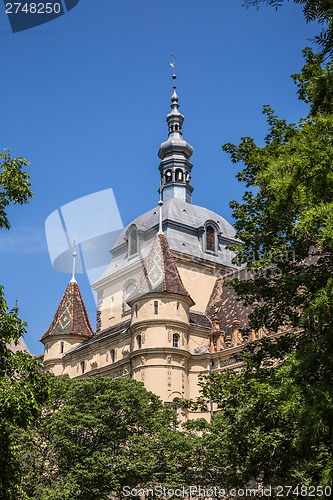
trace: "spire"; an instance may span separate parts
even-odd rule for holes
[[[46,332],[42,337],[41,340],[43,340],[51,335],[76,335],[84,337],[91,337],[94,335],[82,297],[79,286],[75,279],[72,278],[69,283],[58,307],[51,324]]]
[[[189,159],[193,153],[193,147],[183,139],[183,127],[184,117],[179,110],[179,100],[177,92],[177,78],[175,70],[175,62],[170,63],[174,70],[172,77],[173,81],[173,93],[171,97],[171,112],[167,115],[166,120],[168,124],[168,140],[162,143],[158,152],[158,156],[162,160],[159,167],[161,175],[161,184],[160,191],[163,201],[172,198],[176,198],[191,203],[193,187],[190,184],[192,165]]]
[[[181,279],[173,256],[170,249],[166,236],[163,234],[158,233],[153,241],[152,246],[148,255],[147,262],[143,269],[142,274],[135,289],[132,293],[127,301],[129,304],[138,298],[149,293],[171,293],[188,297],[192,305],[194,304],[188,292],[184,286]]]
[[[70,281],[71,282],[76,282],[75,275],[75,269],[77,253],[76,250],[76,240],[74,240],[73,243],[73,251],[72,256],[73,256],[72,273],[72,277]]]
[[[158,234],[163,234],[163,212],[162,214],[163,201],[160,199],[158,203],[159,209],[159,229]]]

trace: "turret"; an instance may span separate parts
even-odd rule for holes
[[[155,237],[140,279],[135,289],[128,300],[132,312],[131,327],[132,342],[131,351],[131,357],[134,379],[144,382],[147,389],[159,394],[165,402],[172,404],[176,399],[188,397],[187,388],[188,337],[190,325],[189,314],[190,308],[194,303],[183,284],[166,238],[160,231]]]
[[[57,375],[61,375],[63,371],[62,357],[67,352],[81,343],[85,340],[90,338],[94,335],[82,297],[79,286],[75,278],[75,261],[76,253],[74,250],[73,255],[73,274],[62,298],[52,321],[48,329],[40,340],[44,345],[44,366],[46,370],[51,371]]]

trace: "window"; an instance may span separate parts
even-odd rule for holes
[[[208,225],[206,228],[206,250],[210,251],[215,252],[215,231],[213,227],[214,226]]]
[[[64,344],[63,340],[60,344],[60,353],[63,354],[64,352]]]
[[[176,181],[183,181],[183,171],[181,169],[177,169],[176,172]]]
[[[154,314],[157,315],[158,315],[158,301],[154,301]]]
[[[84,374],[85,372],[85,361],[82,361],[80,364],[81,369],[81,373]]]
[[[114,363],[116,359],[115,351],[113,348],[110,353],[111,357],[111,362]]]
[[[142,337],[140,333],[136,338],[137,342],[138,349],[141,349],[142,345]]]
[[[180,339],[178,334],[173,334],[172,340],[172,344],[173,348],[179,348],[179,339]]]
[[[134,227],[130,230],[128,237],[128,256],[136,255],[138,252],[138,240],[137,229],[138,228]]]
[[[165,176],[166,174],[166,183],[170,183],[172,180],[172,172],[171,170],[167,170]]]

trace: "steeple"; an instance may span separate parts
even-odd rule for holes
[[[50,336],[65,335],[71,335],[83,337],[82,339],[91,337],[94,335],[82,297],[79,286],[75,279],[72,278],[69,283],[64,294],[51,324],[46,332],[41,339],[42,341]]]
[[[193,153],[193,149],[191,145],[183,139],[182,127],[183,128],[184,117],[179,111],[179,99],[177,94],[176,75],[175,70],[172,76],[173,80],[173,93],[171,99],[171,112],[167,115],[166,120],[168,124],[168,140],[162,143],[158,152],[158,156],[162,160],[159,166],[161,177],[161,184],[160,189],[162,202],[172,198],[176,198],[191,203],[193,188],[190,184],[192,165],[190,158]],[[173,68],[175,64],[170,64]]]

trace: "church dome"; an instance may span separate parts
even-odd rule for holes
[[[167,237],[172,252],[180,253],[187,256],[192,260],[204,260],[234,268],[231,262],[234,254],[225,248],[228,243],[241,243],[235,237],[235,229],[222,216],[206,208],[188,203],[180,199],[172,198],[164,202],[162,209],[163,232]],[[159,208],[158,206],[133,220],[125,227],[111,250],[114,259],[119,262],[119,257],[128,258],[128,235],[134,227],[138,234],[138,251],[144,258],[159,228]],[[214,231],[212,247],[207,246],[206,232],[209,226]]]

